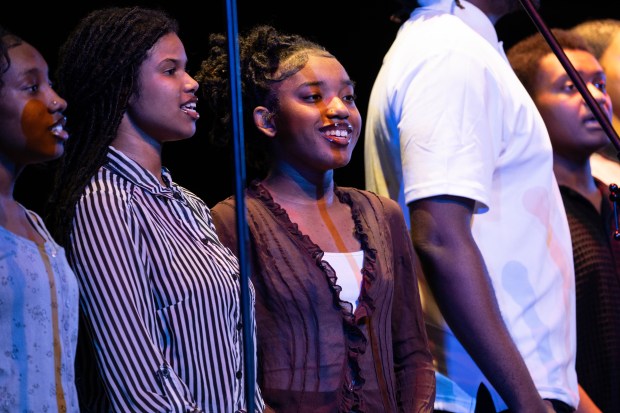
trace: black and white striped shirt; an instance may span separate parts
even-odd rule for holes
[[[94,365],[88,366],[88,357],[83,357],[78,364],[78,383],[81,404],[99,411],[131,412],[234,412],[245,408],[242,317],[238,260],[217,238],[208,207],[197,196],[173,183],[169,173],[163,169],[164,179],[170,186],[162,186],[153,175],[116,149],[110,147],[107,162],[92,179],[78,203],[71,238],[70,262],[79,278],[81,302],[97,364],[97,372],[105,388],[105,395],[98,379],[94,379]],[[257,386],[255,407],[262,412],[264,405]],[[254,308],[254,288],[250,292],[252,311],[252,329],[255,333]]]

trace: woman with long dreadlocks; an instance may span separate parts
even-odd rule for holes
[[[202,200],[174,182],[162,163],[163,144],[192,137],[196,129],[197,82],[186,72],[187,56],[178,34],[177,22],[161,11],[137,7],[99,9],[86,16],[72,32],[60,50],[58,85],[74,107],[70,129],[74,138],[58,168],[49,222],[59,240],[67,247],[70,263],[79,278],[83,318],[88,336],[79,344],[78,385],[82,407],[87,411],[150,412],[234,412],[246,409],[243,373],[244,360],[243,345],[238,260],[218,241],[208,208]],[[257,389],[255,397],[257,412],[265,407]]]

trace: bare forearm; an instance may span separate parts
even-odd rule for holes
[[[580,399],[578,407],[575,413],[601,413],[602,411],[598,408],[594,402],[589,396],[585,390],[579,385],[579,395]]]
[[[474,361],[500,394],[511,410],[515,412],[546,412],[546,407],[537,391],[527,368],[503,321],[491,282],[482,256],[472,236],[470,226],[474,201],[453,197],[437,197],[419,201],[411,205],[411,217],[413,242],[421,260],[427,280],[445,320]]]
[[[425,257],[425,274],[433,274],[429,282],[440,309],[444,317],[456,336],[511,409],[516,412],[547,411],[531,379],[529,372],[502,319],[490,281],[481,258],[473,251],[462,252],[454,251],[438,255],[438,257]]]

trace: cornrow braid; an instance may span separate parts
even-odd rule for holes
[[[115,137],[131,96],[138,93],[138,78],[140,65],[148,56],[148,52],[161,37],[169,33],[178,33],[178,22],[161,10],[138,7],[111,7],[93,11],[85,17],[71,33],[60,49],[56,76],[58,91],[69,103],[66,113],[68,120],[67,127],[71,136],[66,144],[65,153],[55,165],[54,189],[46,208],[46,222],[57,241],[68,248],[69,234],[75,211],[75,206],[88,182],[105,161],[107,148]]]
[[[282,33],[267,25],[260,25],[239,36],[239,61],[241,82],[244,131],[249,138],[245,140],[248,165],[258,175],[263,175],[266,171],[268,156],[266,141],[253,122],[253,109],[258,106],[266,106],[276,117],[279,105],[275,96],[274,87],[277,83],[295,74],[304,67],[310,54],[333,57],[324,47],[299,35]],[[202,99],[214,114],[210,119],[212,125],[208,128],[210,140],[215,144],[222,145],[229,143],[232,136],[228,53],[225,36],[220,34],[212,34],[209,39],[209,52],[195,77],[201,85]]]

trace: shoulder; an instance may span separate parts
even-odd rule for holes
[[[22,206],[22,207],[32,223],[32,224],[37,230],[40,235],[47,241],[57,244],[49,232],[41,216],[32,210],[26,208]]]
[[[117,174],[115,171],[110,170],[105,167],[101,167],[86,185],[79,200],[79,204],[102,204],[107,203],[116,207],[120,204],[125,204],[129,202],[136,188],[135,184],[122,175]]]
[[[234,195],[219,202],[211,208],[211,214],[216,233],[220,241],[229,248],[236,254],[237,252],[237,246],[236,242],[237,238],[236,211]]]
[[[195,193],[188,189],[173,182],[172,185],[174,187],[181,192],[188,198],[200,203],[204,203],[204,201],[198,196]]]
[[[460,18],[448,13],[440,13],[429,16],[420,16],[412,18],[403,24],[396,37],[396,42],[407,43],[409,47],[419,50],[424,50],[431,51],[438,50],[443,51],[450,50],[475,55],[477,51],[475,48],[481,44],[485,43],[489,46],[491,45],[474,29]]]
[[[175,188],[181,192],[182,192],[187,201],[195,210],[203,211],[209,211],[208,207],[204,200],[191,191],[184,187],[174,184]]]
[[[231,196],[227,198],[216,203],[211,209],[211,210],[215,212],[216,211],[220,213],[229,213],[235,209],[236,207],[235,196]]]
[[[32,210],[27,208],[22,204],[18,202],[18,204],[29,217],[30,218],[34,221],[37,222],[43,222],[42,219],[39,214]]]
[[[384,215],[389,216],[402,214],[401,208],[397,202],[388,197],[377,194],[374,192],[366,190],[348,187],[339,187],[338,189],[343,193],[349,196],[354,204],[362,207],[366,206],[371,207],[376,210],[380,210]]]
[[[234,196],[231,196],[219,202],[211,208],[211,214],[215,222],[216,226],[229,222],[234,222],[236,219],[236,204]]]

